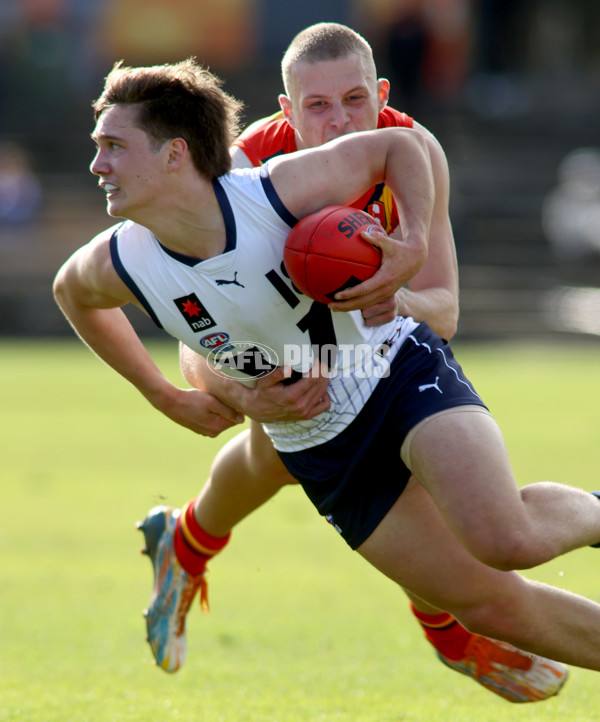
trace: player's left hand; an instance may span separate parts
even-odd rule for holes
[[[291,384],[286,383],[291,373],[290,367],[279,367],[266,376],[258,380],[254,389],[248,389],[243,392],[249,399],[245,406],[239,406],[250,418],[261,423],[288,422],[310,419],[330,408],[330,400],[327,390],[330,375],[326,366],[322,366],[316,361],[313,369]]]
[[[346,289],[336,294],[336,300],[327,306],[333,311],[370,310],[368,315],[370,322],[366,325],[378,325],[391,320],[396,314],[394,293],[409,281],[411,276],[407,276],[404,270],[407,250],[405,244],[401,241],[388,236],[382,228],[381,232],[362,232],[361,237],[366,241],[379,248],[382,254],[381,266],[371,278],[351,288]],[[379,320],[375,321],[378,316]]]

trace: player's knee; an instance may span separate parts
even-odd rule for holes
[[[503,571],[529,569],[539,565],[552,558],[554,553],[549,544],[548,540],[541,539],[522,528],[506,526],[495,534],[487,534],[484,539],[480,539],[472,545],[471,549],[475,557],[488,566]]]
[[[485,523],[474,521],[463,529],[463,542],[472,555],[487,566],[503,571],[532,568],[552,558],[553,550],[549,548],[550,542],[546,535],[540,535],[525,515],[515,519],[501,516],[496,519],[488,519]]]

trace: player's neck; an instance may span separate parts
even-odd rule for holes
[[[224,251],[226,243],[226,232],[223,216],[212,187],[206,187],[205,192],[199,193],[182,190],[169,199],[164,199],[157,206],[147,209],[146,219],[137,221],[152,231],[162,245],[175,252],[197,258],[205,259],[219,255]]]

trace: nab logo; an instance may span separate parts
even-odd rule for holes
[[[205,348],[210,350],[218,348],[229,341],[229,335],[224,332],[215,332],[205,336],[200,340],[200,344]]]
[[[215,326],[216,323],[210,314],[206,309],[198,298],[194,292],[187,296],[175,299],[174,302],[182,315],[194,333],[200,332]]]

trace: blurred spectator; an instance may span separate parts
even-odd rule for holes
[[[531,101],[524,78],[528,71],[527,63],[532,29],[537,19],[536,13],[541,0],[477,0],[473,3],[477,33],[473,56],[473,74],[467,87],[467,101],[475,111],[485,117],[513,117],[523,114],[529,109]]]
[[[423,5],[423,14],[428,39],[423,71],[423,80],[431,96],[443,104],[451,104],[458,99],[462,92],[468,75],[472,26],[471,11],[471,0],[424,0]]]
[[[559,165],[557,186],[549,193],[542,206],[542,223],[545,234],[551,246],[557,261],[564,263],[578,263],[583,264],[590,260],[600,260],[600,150],[593,148],[580,148],[569,153]]]
[[[421,99],[422,83],[422,71],[426,48],[427,38],[427,33],[421,10],[421,2],[413,2],[404,3],[399,7],[388,25],[387,49],[387,60],[393,85],[399,89],[403,105],[411,112],[415,112],[415,108]]]
[[[496,0],[477,0],[476,7],[478,11],[479,41],[477,64],[481,72],[493,75],[501,75],[521,72],[526,66],[527,49],[532,15],[539,0],[504,0],[500,3]]]
[[[17,143],[6,141],[0,144],[0,227],[15,226],[27,223],[35,218],[41,202],[41,188],[39,180],[33,171],[26,151]]]
[[[394,86],[400,90],[403,108],[410,113],[420,112],[423,101],[431,100],[443,106],[454,102],[461,95],[468,73],[471,27],[470,0],[387,0],[377,5],[377,18],[367,14],[367,9],[372,6],[365,2],[364,24],[371,23],[373,35],[377,33],[376,28],[386,29],[387,35],[381,36],[380,44],[385,51],[384,67],[388,67]]]
[[[255,50],[255,29],[253,21],[257,0],[179,0],[175,2],[167,0],[105,0],[102,33],[105,52],[114,59],[124,58],[128,64],[151,64],[177,61],[189,55],[195,55],[215,72],[238,69],[249,62]]]

